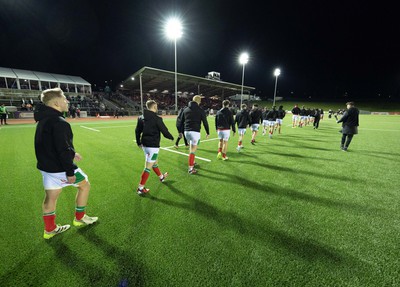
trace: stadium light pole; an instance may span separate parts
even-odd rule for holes
[[[178,98],[177,81],[177,39],[179,39],[182,35],[182,26],[180,20],[176,18],[169,19],[166,25],[166,34],[168,38],[174,40],[175,56],[175,112],[179,111],[178,110],[178,103],[177,96]]]
[[[276,77],[275,86],[274,93],[273,106],[275,106],[276,93],[277,89],[277,84],[278,76],[280,75],[281,71],[279,68],[276,68],[274,72],[274,76]]]
[[[240,110],[243,102],[243,93],[244,81],[244,77],[245,65],[247,64],[249,57],[248,53],[242,53],[239,58],[239,63],[243,65],[242,74],[242,80],[241,91],[241,95]]]

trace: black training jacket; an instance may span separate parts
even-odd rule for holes
[[[258,109],[254,109],[250,111],[250,124],[259,124],[261,123],[262,115],[262,111]]]
[[[200,108],[196,101],[190,101],[187,108],[185,108],[181,116],[181,128],[182,126],[184,131],[191,131],[200,132],[201,127],[201,123],[203,123],[205,130],[207,135],[209,135],[209,127],[206,114],[204,110]]]
[[[224,130],[231,129],[232,126],[232,132],[236,132],[234,118],[233,120],[233,115],[229,108],[228,107],[224,107],[226,108],[223,108],[217,112],[215,122],[216,130]]]
[[[75,154],[73,143],[73,134],[69,123],[64,118],[62,113],[54,109],[43,104],[38,104],[34,113],[34,118],[37,123],[35,137],[35,150],[37,161],[37,169],[50,173],[65,172],[67,176],[74,176],[74,171],[77,167],[73,161]]]
[[[249,112],[245,109],[243,109],[237,113],[235,117],[235,123],[237,124],[238,128],[242,128],[240,129],[247,128],[250,124],[250,119]]]
[[[167,138],[173,140],[174,138],[170,133],[164,123],[161,117],[160,117],[155,113],[148,110],[144,110],[144,114],[138,118],[137,126],[135,130],[136,138],[137,145],[142,145],[146,147],[153,147],[157,148],[160,147],[160,132]]]

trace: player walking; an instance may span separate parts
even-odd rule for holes
[[[41,99],[42,103],[37,106],[33,116],[37,122],[35,137],[35,152],[37,160],[37,167],[42,175],[45,192],[45,196],[42,207],[45,229],[43,235],[44,239],[49,239],[69,229],[71,225],[58,225],[55,223],[56,219],[56,208],[57,200],[64,187],[73,185],[79,189],[76,195],[75,217],[73,220],[73,226],[84,226],[95,223],[99,217],[91,217],[87,215],[85,211],[89,195],[90,187],[87,175],[73,162],[82,160],[81,155],[75,152],[73,141],[73,135],[70,124],[63,118],[63,113],[68,111],[68,101],[60,88],[44,90],[41,95]]]
[[[158,110],[157,103],[153,100],[148,100],[146,103],[147,110],[144,110],[143,115],[139,117],[135,131],[137,145],[142,148],[145,158],[145,167],[141,175],[141,178],[137,190],[137,195],[143,195],[151,190],[145,188],[145,184],[149,177],[151,168],[157,175],[162,183],[168,175],[168,172],[162,174],[158,166],[158,158],[160,143],[160,132],[167,138],[174,141],[174,137],[170,134],[161,117],[157,115]]]
[[[206,132],[206,139],[209,135],[209,127],[205,111],[200,108],[201,98],[200,94],[193,97],[193,101],[190,101],[187,108],[186,107],[181,116],[181,126],[183,126],[184,133],[186,138],[190,144],[190,151],[188,162],[188,174],[196,174],[197,170],[194,168],[195,162],[195,153],[200,142],[200,136],[201,124],[202,122]]]
[[[245,136],[247,126],[251,125],[250,124],[250,118],[248,110],[247,112],[247,107],[246,103],[241,105],[241,110],[236,114],[235,119],[235,123],[237,124],[239,137],[238,142],[237,150],[239,153],[242,148],[243,150],[243,143],[242,145],[244,134]]]
[[[257,104],[253,104],[252,110],[250,112],[250,122],[251,126],[252,134],[251,144],[255,145],[255,139],[257,135],[262,118],[262,114],[261,110],[258,109],[258,105]]]
[[[215,124],[219,140],[218,146],[218,150],[217,159],[227,160],[230,158],[226,157],[228,145],[228,141],[230,137],[230,131],[232,127],[233,135],[235,135],[236,131],[235,124],[232,113],[229,107],[230,102],[227,99],[222,102],[223,107],[217,112],[215,120]]]

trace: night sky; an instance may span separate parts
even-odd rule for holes
[[[265,98],[273,96],[275,78],[272,73],[277,66],[283,71],[278,80],[279,96],[297,98],[328,99],[339,98],[346,94],[349,99],[400,99],[400,24],[394,4],[388,5],[382,1],[366,4],[362,1],[221,1],[214,0],[158,1],[153,0],[129,1],[0,0],[0,66],[5,67],[80,76],[99,87],[107,81],[115,86],[144,66],[174,71],[174,43],[164,36],[163,25],[170,16],[179,16],[182,21],[184,34],[177,44],[178,62],[178,72],[203,77],[210,71],[219,71],[223,81],[241,84],[242,67],[238,62],[238,55],[245,50],[251,57],[245,68],[245,85],[256,87],[256,94]]]

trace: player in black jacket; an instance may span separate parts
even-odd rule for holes
[[[48,239],[69,229],[71,225],[56,225],[55,221],[56,217],[56,206],[57,200],[64,187],[73,185],[78,188],[76,199],[75,217],[73,221],[73,226],[84,226],[95,222],[99,219],[96,217],[89,217],[85,212],[89,194],[90,186],[87,175],[73,162],[82,160],[81,155],[75,152],[73,141],[73,135],[70,124],[63,118],[63,113],[68,111],[68,101],[60,88],[44,90],[41,96],[41,104],[37,105],[34,113],[34,117],[37,122],[35,137],[35,150],[37,161],[37,167],[40,171],[42,175],[45,192],[45,196],[42,207],[45,228],[43,238]]]
[[[246,103],[241,105],[241,110],[236,114],[235,119],[235,123],[237,124],[239,137],[238,142],[237,151],[240,152],[240,151],[243,147],[242,143],[246,130],[247,127],[250,126],[250,116],[248,110],[247,112],[247,107]]]
[[[223,108],[218,111],[216,115],[215,122],[216,130],[218,134],[219,141],[218,146],[218,150],[217,159],[227,160],[229,159],[226,155],[227,152],[228,142],[230,135],[230,131],[232,127],[233,135],[235,135],[236,131],[235,124],[232,112],[229,108],[230,103],[227,99],[222,102]]]
[[[262,120],[262,111],[258,109],[258,105],[257,104],[253,104],[252,110],[250,112],[250,122],[252,133],[252,135],[251,144],[255,145],[255,139],[259,129],[259,126]]]
[[[343,151],[347,151],[350,144],[354,135],[358,133],[359,119],[359,110],[354,106],[354,102],[348,102],[346,103],[347,107],[347,111],[345,111],[342,117],[338,120],[337,119],[337,123],[342,123],[342,131],[341,148]]]
[[[269,129],[269,138],[272,138],[273,133],[275,128],[276,118],[277,120],[278,113],[275,106],[273,106],[271,110],[269,110],[266,116]]]
[[[281,134],[281,128],[283,121],[284,116],[285,118],[286,113],[285,109],[284,111],[282,104],[281,107],[280,105],[277,112],[278,114],[277,113],[276,126],[277,130],[278,128],[278,133]]]
[[[174,141],[174,137],[170,134],[161,117],[157,115],[158,108],[157,107],[157,103],[153,100],[148,100],[146,103],[147,110],[144,110],[143,115],[139,117],[135,131],[137,145],[142,148],[145,158],[145,167],[142,173],[140,181],[137,190],[137,195],[142,195],[150,191],[144,186],[149,176],[151,168],[157,175],[162,183],[168,175],[167,171],[163,175],[158,167],[158,156],[160,144],[160,132],[167,138]]]
[[[298,105],[295,105],[291,112],[292,112],[292,128],[293,128],[300,125],[300,107],[299,109]]]
[[[183,137],[185,145],[188,149],[189,145],[189,142],[188,144],[186,137],[184,136],[184,132],[182,123],[181,122],[182,114],[184,110],[187,107],[183,107],[179,110],[176,121],[176,125],[178,132],[178,136],[174,147],[178,149],[179,147],[179,142]]]
[[[193,101],[189,102],[188,106],[183,112],[181,116],[181,127],[183,128],[185,136],[190,143],[190,152],[188,162],[189,168],[188,170],[189,174],[194,174],[198,171],[194,168],[195,162],[195,154],[198,145],[200,141],[200,134],[201,124],[202,122],[206,132],[206,139],[209,135],[209,127],[205,111],[198,106],[201,102],[201,95],[197,95],[193,97]]]

